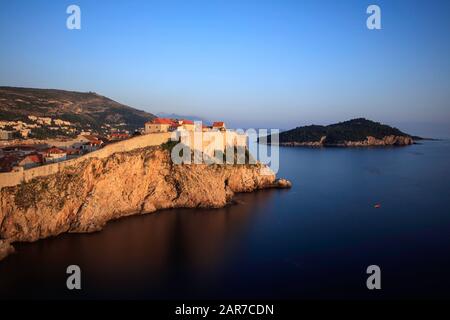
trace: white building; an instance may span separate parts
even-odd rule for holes
[[[58,162],[66,160],[67,156],[67,154],[65,151],[55,147],[53,147],[43,151],[43,155],[45,162],[49,163]]]
[[[0,130],[0,140],[10,140],[14,138],[14,132],[12,131]]]

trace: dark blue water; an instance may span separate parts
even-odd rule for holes
[[[269,190],[237,196],[238,204],[215,210],[169,210],[149,215],[126,218],[108,224],[104,231],[94,234],[66,235],[29,244],[15,245],[18,252],[0,263],[0,297],[65,298],[298,298],[450,298],[450,160],[450,143],[445,141],[431,142],[399,148],[345,149],[282,148],[280,174],[293,182],[292,190]],[[80,265],[82,272],[82,290],[74,293],[65,289],[66,267],[71,264]],[[382,290],[374,292],[366,289],[366,267],[373,264],[379,265],[382,273]],[[382,206],[378,209],[373,208],[376,203]]]

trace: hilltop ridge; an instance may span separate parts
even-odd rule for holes
[[[111,99],[93,92],[81,92],[52,89],[44,89],[0,86],[0,120],[9,121],[29,121],[29,116],[41,116],[57,118],[72,123],[79,131],[90,129],[100,131],[103,125],[115,126],[124,130],[133,131],[143,126],[144,123],[156,117],[153,114],[122,104]]]

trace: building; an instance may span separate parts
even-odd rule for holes
[[[85,152],[90,152],[95,151],[99,149],[103,146],[104,142],[101,140],[97,138],[92,138],[94,139],[89,139],[89,141],[85,143],[81,146],[81,149]]]
[[[194,131],[195,127],[194,122],[192,120],[188,120],[182,119],[183,120],[178,120],[179,127],[176,129],[181,130]]]
[[[168,132],[175,127],[177,127],[177,123],[171,119],[165,118],[156,118],[151,121],[146,122],[145,125],[145,132],[146,134],[151,133],[155,133]]]
[[[71,122],[62,120],[60,119],[55,119],[54,122],[56,125],[61,126],[70,126],[71,124]]]
[[[23,138],[27,138],[30,135],[31,129],[23,129],[19,131],[21,132],[20,133]]]
[[[0,130],[0,140],[10,140],[14,138],[14,132],[12,131]]]
[[[145,134],[151,133],[155,133],[168,132],[178,130],[195,131],[195,126],[194,121],[185,119],[178,119],[160,118],[156,118],[153,120],[145,123]],[[202,131],[207,131],[208,127],[202,126]]]
[[[51,147],[53,148],[46,149],[42,151],[43,159],[44,157],[44,162],[49,163],[51,163],[63,161],[67,159],[67,153],[63,150],[56,147]]]
[[[212,128],[216,130],[218,130],[225,131],[226,129],[225,123],[220,121],[218,122],[214,122]]]
[[[43,164],[44,161],[42,155],[40,154],[34,153],[36,154],[30,154],[26,156],[20,161],[19,161],[17,165],[26,169],[32,168]]]
[[[4,152],[11,155],[15,155],[19,157],[22,157],[29,154],[37,152],[36,151],[36,147],[32,145],[10,145],[12,146],[7,146],[3,148],[3,152]]]
[[[81,148],[70,148],[70,147],[65,149],[67,155],[67,159],[71,159],[79,157],[81,154]]]
[[[39,124],[46,125],[51,125],[52,121],[53,120],[49,117],[38,117],[37,121]]]

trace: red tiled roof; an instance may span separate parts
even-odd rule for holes
[[[101,145],[103,142],[100,140],[92,140],[86,143],[88,146],[89,144],[92,145]]]
[[[129,136],[128,134],[124,133],[113,133],[112,132],[111,137],[124,138],[128,138]]]
[[[213,127],[221,127],[225,126],[225,123],[223,122],[214,122],[213,125]]]
[[[27,159],[30,161],[34,162],[35,163],[40,163],[44,162],[42,160],[42,156],[38,154],[29,154],[31,155],[27,155],[24,159],[24,160]]]
[[[150,123],[153,124],[162,124],[173,125],[174,123],[174,121],[170,119],[166,118],[157,118],[153,119]]]
[[[93,141],[101,141],[97,136],[93,135],[84,135],[82,136],[92,142]]]
[[[61,154],[66,152],[58,148],[54,147],[53,147],[45,150],[44,149],[44,153],[49,154]]]
[[[69,155],[79,154],[81,152],[77,149],[71,148],[67,149],[66,148],[66,153]]]
[[[181,119],[183,120],[180,120],[183,125],[186,124],[192,125],[195,123],[191,120]]]

